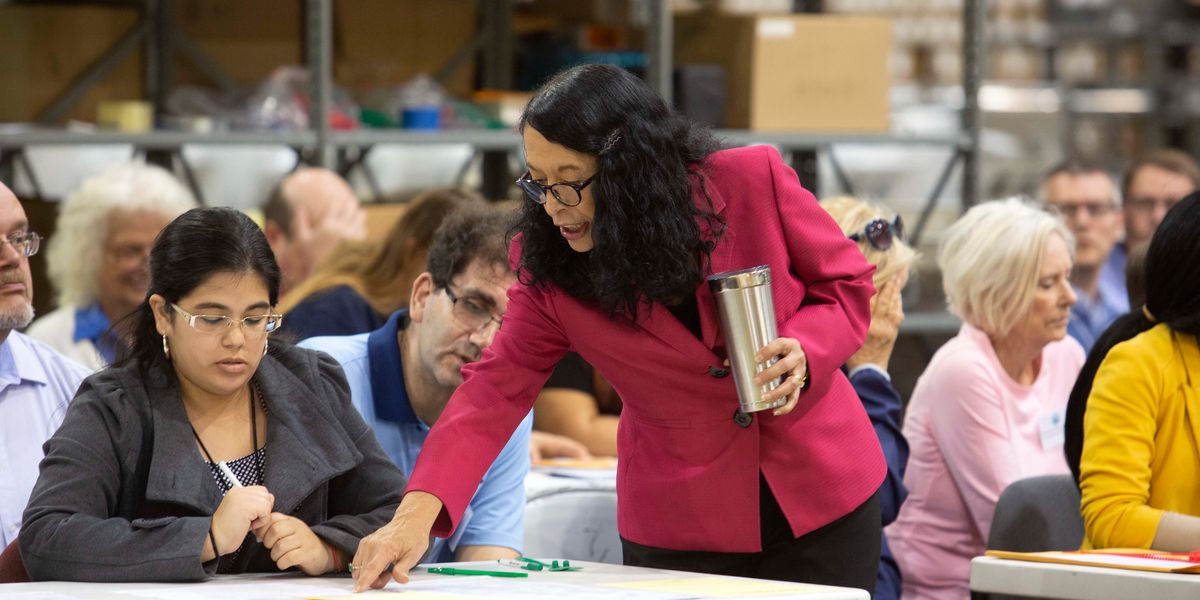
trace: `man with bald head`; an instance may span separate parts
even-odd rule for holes
[[[90,370],[58,353],[45,344],[31,339],[16,331],[28,325],[34,316],[29,258],[39,250],[41,238],[30,230],[24,210],[15,195],[0,182],[0,325],[0,549],[16,539],[22,520],[22,514],[38,474],[38,465],[43,456],[42,445],[62,423],[69,402]]]
[[[281,296],[310,276],[318,264],[328,256],[338,244],[345,240],[357,240],[365,237],[365,215],[357,198],[346,181],[335,172],[322,168],[301,168],[284,178],[272,192],[263,209],[264,231],[278,263],[281,273]]]

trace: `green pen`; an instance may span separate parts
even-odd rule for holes
[[[444,567],[428,567],[427,570],[431,573],[447,575],[470,575],[500,577],[519,578],[528,577],[528,573],[523,572],[505,571],[498,571]]]

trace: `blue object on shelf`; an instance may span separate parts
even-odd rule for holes
[[[407,129],[425,129],[427,130],[440,128],[440,117],[441,109],[437,106],[421,106],[417,107],[408,107],[403,109],[401,113],[401,127]]]

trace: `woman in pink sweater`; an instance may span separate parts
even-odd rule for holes
[[[1069,280],[1073,259],[1073,238],[1060,219],[1016,199],[982,204],[970,210],[948,230],[939,250],[938,260],[950,309],[965,321],[958,334],[939,349],[915,387],[902,430],[912,449],[904,482],[911,493],[887,535],[903,574],[904,599],[968,599],[969,559],[983,553],[997,499],[1007,485],[1025,477],[1069,472],[1062,453],[1064,413],[1068,395],[1085,357],[1079,344],[1066,335],[1069,314],[1076,297]]]

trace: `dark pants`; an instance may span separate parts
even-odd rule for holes
[[[637,544],[622,538],[623,560],[626,565],[858,588],[870,591],[874,590],[879,567],[881,523],[879,500],[873,496],[846,516],[798,538],[793,538],[785,517],[764,479],[760,476],[760,514],[763,548],[761,552],[739,553],[669,550]]]

